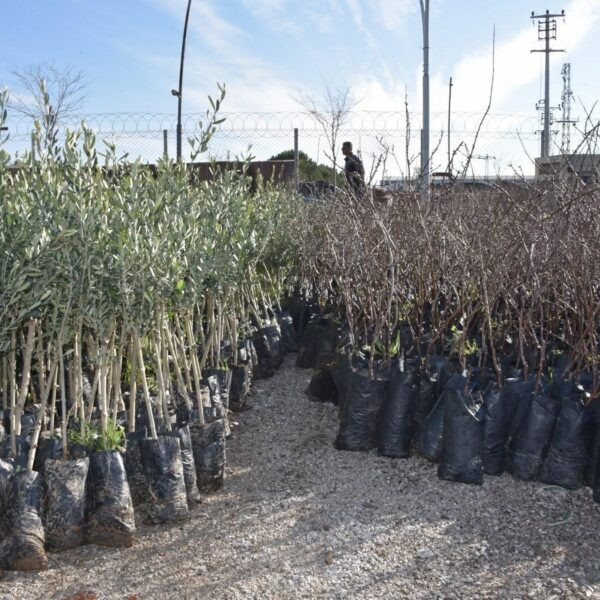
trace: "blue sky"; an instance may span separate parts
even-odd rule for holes
[[[289,96],[299,89],[318,95],[325,81],[351,85],[363,102],[361,108],[401,109],[406,86],[413,104],[418,104],[421,36],[418,0],[193,0],[186,78],[186,111],[193,112],[205,108],[205,95],[214,90],[216,80],[228,83],[228,110],[286,110],[296,106]],[[169,89],[176,87],[179,47],[186,0],[4,0],[0,49],[0,81],[10,84],[12,70],[47,60],[84,71],[92,83],[85,109],[89,112],[135,111],[170,111],[175,105]],[[560,94],[559,67],[566,59],[572,63],[574,93],[590,105],[600,94],[600,0],[570,0],[554,7],[535,0],[525,4],[519,0],[432,0],[431,64],[434,109],[445,105],[445,87],[449,76],[455,76],[456,110],[482,110],[488,92],[492,31],[496,25],[497,51],[497,74],[494,112],[531,112],[540,92],[540,55],[529,55],[527,49],[536,47],[536,32],[529,19],[530,10],[567,10],[566,23],[559,22],[559,47],[566,47],[569,53],[553,57],[554,92]]]
[[[418,0],[193,0],[187,55],[184,112],[204,111],[207,94],[215,91],[217,81],[227,83],[226,111],[275,111],[298,110],[292,96],[300,90],[318,97],[326,82],[335,85],[349,84],[361,102],[359,108],[367,110],[403,110],[405,88],[414,111],[420,109],[421,27]],[[186,0],[3,0],[2,5],[2,34],[0,38],[0,84],[11,85],[12,70],[46,61],[83,71],[91,82],[84,112],[151,111],[164,112],[176,110],[176,101],[169,93],[177,84],[180,43]],[[553,103],[558,104],[561,88],[560,67],[567,60],[572,63],[574,93],[589,108],[600,95],[600,0],[568,0],[552,6],[536,0],[431,0],[431,53],[432,111],[446,110],[448,77],[454,76],[454,111],[482,112],[487,104],[491,70],[492,31],[496,29],[496,77],[493,113],[535,115],[535,104],[541,94],[541,55],[528,52],[538,46],[537,32],[529,17],[531,11],[566,11],[567,19],[558,23],[559,38],[554,46],[568,49],[568,53],[553,55],[552,79]]]

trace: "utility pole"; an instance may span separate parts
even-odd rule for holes
[[[563,9],[560,14],[551,14],[548,9],[545,14],[536,15],[533,11],[530,18],[538,21],[538,39],[545,42],[545,47],[542,49],[531,50],[532,54],[537,52],[545,54],[545,94],[543,104],[543,129],[541,143],[541,158],[549,157],[550,151],[550,126],[551,122],[550,107],[550,54],[554,52],[564,52],[564,50],[552,49],[549,43],[557,38],[557,31],[556,18],[560,17],[565,18],[565,12]]]
[[[191,4],[192,0],[188,0],[183,33],[180,65],[179,82],[178,89],[171,91],[172,95],[178,97],[178,111],[176,137],[176,151],[177,161],[181,163],[182,153],[182,102],[183,80],[185,53],[186,41]]]
[[[448,113],[448,124],[447,128],[448,148],[448,165],[447,169],[449,174],[452,175],[452,169],[451,138],[451,108],[452,92],[453,82],[452,77],[450,77],[449,84],[449,90]]]
[[[429,82],[429,10],[430,4],[429,0],[420,0],[423,35],[423,111],[421,137],[421,197],[423,201],[429,201],[430,197],[430,109]]]
[[[497,156],[492,156],[488,154],[484,154],[486,155],[476,155],[472,157],[474,159],[481,160],[485,161],[485,179],[488,180],[489,178],[489,161],[492,160],[496,160]]]
[[[571,86],[571,63],[565,63],[560,71],[563,78],[563,90],[561,99],[562,117],[557,123],[562,124],[561,154],[570,154],[571,130],[571,125],[579,121],[571,118],[571,103],[574,95]]]
[[[299,132],[298,128],[294,128],[294,186],[297,193],[299,190]]]

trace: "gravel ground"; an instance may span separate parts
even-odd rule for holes
[[[189,522],[174,526],[139,527],[136,546],[121,550],[90,546],[50,556],[50,568],[44,573],[6,573],[0,583],[0,599],[128,599],[132,600],[184,598],[239,599],[526,598],[600,598],[600,505],[593,503],[589,488],[570,493],[558,488],[520,482],[506,476],[486,479],[482,487],[440,481],[435,467],[420,457],[403,460],[381,458],[375,453],[336,452],[332,445],[337,429],[337,408],[308,402],[305,392],[311,373],[294,367],[290,356],[285,367],[270,380],[257,382],[252,402],[254,409],[236,416],[240,424],[228,446],[227,480],[223,490],[193,510]]]

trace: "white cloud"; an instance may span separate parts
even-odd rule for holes
[[[492,31],[490,31],[490,44],[463,57],[455,66],[452,72],[446,75],[436,72],[432,81],[432,110],[444,110],[447,100],[447,79],[452,74],[454,83],[453,102],[456,111],[467,112],[477,111],[482,112],[486,107],[489,95],[492,70]],[[540,78],[540,55],[530,51],[537,47],[536,29],[532,26],[523,28],[509,38],[497,41],[495,56],[495,75],[493,105],[495,111],[502,111],[503,107],[509,106],[518,88],[534,82]],[[576,50],[596,29],[600,20],[600,2],[596,0],[572,0],[566,10],[567,18],[564,24],[559,20],[559,38],[552,46],[561,48],[565,47],[570,51]],[[565,61],[565,55],[556,53],[550,58],[553,65]]]
[[[417,11],[417,4],[416,0],[368,0],[368,5],[378,24],[389,31],[397,31],[404,26],[408,16]]]

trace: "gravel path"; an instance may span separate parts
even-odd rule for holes
[[[486,479],[482,488],[438,480],[435,467],[419,457],[403,460],[381,458],[375,454],[334,451],[332,444],[337,428],[336,407],[309,402],[304,394],[311,372],[294,368],[292,356],[273,379],[256,382],[252,410],[238,415],[240,425],[229,444],[227,477],[224,489],[193,510],[190,521],[180,526],[139,527],[137,544],[131,549],[115,550],[90,546],[50,556],[50,568],[44,573],[6,573],[0,583],[0,599],[185,599],[271,599],[526,598],[600,598],[600,505],[593,503],[589,489],[569,493],[561,489],[515,481],[509,476]]]

